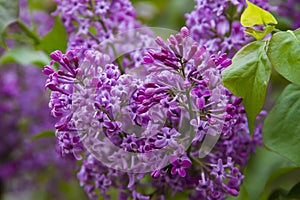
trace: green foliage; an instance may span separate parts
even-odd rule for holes
[[[5,47],[5,42],[3,36],[3,34],[7,26],[16,21],[17,21],[19,14],[19,1],[17,0],[0,0],[0,47]]]
[[[257,41],[246,46],[237,53],[233,59],[233,64],[223,72],[223,82],[226,87],[232,91],[235,95],[243,97],[244,101],[244,105],[246,110],[249,123],[249,127],[251,132],[254,130],[255,118],[259,112],[263,107],[267,88],[271,73],[271,66],[273,66],[278,73],[288,80],[296,84],[300,85],[300,57],[300,29],[294,31],[279,32],[266,41]],[[241,17],[241,22],[243,26],[249,26],[245,32],[259,40],[263,39],[268,34],[274,30],[274,26],[269,24],[277,24],[277,20],[270,13],[247,1],[248,6],[245,10]],[[262,31],[250,27],[257,25],[264,25],[265,29]],[[285,117],[285,112],[280,114]]]
[[[300,149],[300,128],[299,124],[300,118],[300,86],[289,84],[279,98],[274,107],[270,112],[265,121],[263,132],[263,140],[265,145],[272,150],[284,156],[294,162],[300,167],[300,159],[299,155]]]
[[[44,1],[36,0],[27,0],[29,9],[30,11],[37,10],[44,10],[50,7],[48,6],[52,4],[50,3],[54,3],[50,0],[42,0]]]
[[[248,194],[249,200],[258,200],[260,199],[265,187],[268,183],[269,177],[271,176],[279,170],[291,166],[296,166],[292,162],[274,152],[267,149],[263,147],[256,150],[256,154],[252,156],[250,160],[247,164],[247,166],[243,173],[245,177],[243,181],[243,187],[247,190]],[[237,198],[243,200],[245,199],[239,198]]]
[[[223,71],[222,75],[223,77],[223,84],[234,94],[243,98],[243,103],[247,112],[248,121],[251,134],[253,131],[256,117],[259,113],[263,107],[267,88],[271,73],[271,63],[270,63],[265,50],[266,46],[266,41],[257,41],[251,43],[240,50],[234,57],[232,61],[232,65]]]
[[[54,51],[57,50],[61,50],[62,52],[66,51],[67,47],[67,34],[65,29],[59,17],[57,17],[55,21],[55,24],[52,30],[41,39],[40,44],[36,47],[38,47],[38,49],[42,50],[49,54]]]
[[[246,0],[248,6],[244,11],[241,16],[241,24],[247,28],[244,32],[251,36],[252,36],[258,40],[261,40],[266,37],[267,34],[271,33],[274,29],[274,24],[275,24],[279,23],[277,21],[271,13],[265,10]],[[257,25],[264,25],[264,30],[258,30],[252,27],[256,26]]]
[[[27,39],[31,39],[33,43],[30,45],[35,44],[33,45],[38,45],[40,43],[40,39],[36,31],[30,29],[27,25],[22,22],[23,21],[18,20],[16,23],[25,34],[27,38],[26,38],[28,43],[30,41]],[[16,38],[15,38],[16,40],[18,39]]]
[[[54,139],[55,134],[53,130],[46,130],[44,131],[43,131],[37,134],[31,138],[32,141],[39,140],[39,139],[53,137]]]
[[[279,73],[288,80],[296,84],[300,85],[300,32],[300,28],[295,31],[291,31],[281,32],[274,34],[270,41],[269,47],[267,53],[269,57],[272,64],[278,73]]]
[[[280,188],[278,189],[276,189],[269,197],[269,198],[266,199],[268,200],[289,200],[285,198],[286,194],[286,191]]]
[[[265,10],[246,0],[248,6],[244,11],[241,16],[241,23],[243,26],[250,27],[257,25],[262,25],[277,24],[277,21],[271,13]]]
[[[265,186],[264,191],[262,194],[260,199],[262,200],[275,199],[280,197],[285,199],[288,193],[288,192],[294,185],[300,181],[300,169],[296,167],[286,167],[275,171],[269,178]]]
[[[61,194],[64,194],[64,199],[74,199],[87,200],[89,199],[87,195],[83,189],[83,187],[81,187],[78,180],[69,180],[65,181],[61,181],[59,186]],[[52,198],[48,198],[51,200],[53,200],[53,196]]]
[[[274,26],[270,25],[267,25],[264,30],[257,30],[253,28],[250,27],[246,28],[246,30],[244,32],[251,36],[252,36],[258,40],[261,40],[266,37],[266,35],[270,33],[274,30]]]
[[[300,182],[297,183],[297,184],[293,186],[293,187],[289,192],[287,196],[289,197],[287,198],[294,199],[300,199]]]
[[[41,51],[37,51],[29,47],[22,47],[18,46],[5,52],[4,54],[0,59],[0,66],[1,64],[14,63],[18,63],[22,65],[35,65],[41,67],[42,67],[50,62],[48,61],[50,61],[48,57],[45,53]]]
[[[173,0],[165,0],[161,1],[157,0],[131,0],[137,10],[139,19],[145,24],[151,27],[163,27],[178,30],[185,25],[185,21],[184,14],[191,11],[195,5],[193,1]],[[150,17],[143,17],[147,12]],[[149,9],[149,7],[153,9]]]

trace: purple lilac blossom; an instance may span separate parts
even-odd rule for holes
[[[185,16],[187,18],[186,25],[190,29],[192,38],[197,41],[202,45],[204,45],[207,47],[208,51],[212,53],[220,51],[223,53],[227,53],[230,58],[241,48],[246,44],[254,39],[244,33],[244,29],[239,21],[242,13],[246,5],[246,0],[218,0],[214,1],[210,0],[195,0],[196,5],[193,11]],[[268,0],[252,0],[251,2],[267,10],[272,10],[275,8],[268,4]]]
[[[140,24],[136,19],[135,11],[129,0],[122,1],[117,0],[109,1],[92,1],[56,0],[57,5],[57,9],[53,15],[61,14],[62,20],[69,36],[68,49],[72,50],[64,57],[70,57],[62,59],[60,52],[52,53],[51,58],[71,70],[69,66],[73,64],[78,68],[78,57],[72,57],[78,49],[82,52],[88,49],[99,48],[99,44],[104,41],[112,42],[110,40],[115,35],[131,29],[140,28]],[[50,67],[44,69],[44,73],[53,75],[45,86],[57,91],[51,94],[51,99],[48,106],[53,110],[51,112],[53,116],[62,119],[56,124],[58,143],[57,149],[61,152],[62,156],[74,155],[76,159],[81,159],[79,153],[83,150],[83,146],[78,138],[78,134],[75,128],[75,124],[72,120],[72,107],[71,109],[72,100],[73,86],[71,85],[58,89],[54,89],[55,84],[72,82],[76,76],[75,72],[71,71],[67,74],[62,72],[56,73]],[[127,56],[124,56],[122,64],[126,67],[131,66],[135,67],[142,59],[141,52],[127,52]],[[118,52],[127,51],[127,49],[121,50],[122,45],[118,45],[113,41],[114,45],[109,47],[111,56],[114,57],[117,49]],[[98,62],[106,61],[109,57],[98,58],[96,53],[94,56],[91,50],[90,57]],[[139,39],[142,47],[148,38],[147,34],[140,34]]]
[[[68,50],[76,49],[80,47],[86,49],[97,49],[102,42],[111,42],[109,55],[113,58],[118,56],[118,53],[127,51],[125,56],[124,52],[122,61],[116,58],[115,63],[122,64],[121,73],[128,68],[137,68],[142,60],[142,51],[135,51],[129,52],[128,49],[122,49],[123,45],[118,45],[116,41],[112,41],[115,35],[121,34],[130,30],[134,30],[143,27],[136,18],[136,11],[129,0],[101,0],[95,1],[85,0],[81,1],[73,0],[54,0],[57,4],[57,8],[53,15],[61,15],[62,21],[68,33]],[[138,40],[142,49],[149,40],[149,38],[152,34],[150,30],[143,28],[144,32],[135,36],[137,40],[133,41],[134,45]],[[132,40],[132,37],[127,39]]]
[[[43,72],[49,76],[46,82],[46,87],[53,91],[50,97],[49,107],[51,108],[51,115],[57,118],[59,117],[60,121],[55,124],[56,132],[56,136],[58,141],[57,148],[63,157],[68,156],[66,157],[73,156],[77,159],[81,159],[81,155],[79,153],[84,149],[81,143],[78,139],[78,135],[73,121],[72,120],[72,99],[73,85],[69,85],[68,83],[73,83],[75,79],[76,75],[80,73],[79,65],[78,62],[79,58],[73,54],[78,51],[69,51],[68,55],[64,55],[62,58],[62,54],[58,51],[53,52],[50,56],[53,60],[50,65],[56,61],[60,63],[67,71],[60,70],[56,72],[49,66],[45,66]],[[61,82],[62,87],[58,87]]]
[[[127,30],[139,28],[141,25],[136,19],[136,12],[129,0],[99,0],[95,1],[85,0],[81,1],[73,0],[54,0],[57,4],[57,9],[54,14],[55,15],[61,14],[62,20],[66,28],[69,37],[68,46],[69,49],[73,49],[79,47],[83,47],[90,49],[99,45],[103,41],[110,38],[114,35]]]
[[[53,52],[50,56],[53,60],[43,69],[48,78],[45,86],[52,91],[50,105],[52,115],[61,119],[56,125],[56,136],[66,138],[61,140],[60,147],[63,155],[73,155],[78,159],[82,159],[84,147],[91,153],[86,153],[78,176],[81,185],[91,198],[98,198],[97,191],[106,199],[110,198],[107,192],[110,188],[117,188],[119,192],[119,199],[147,199],[156,198],[165,199],[170,190],[172,195],[188,190],[190,199],[223,199],[228,195],[237,196],[243,179],[242,171],[256,145],[260,143],[261,135],[261,126],[257,127],[251,141],[246,117],[241,98],[235,97],[221,84],[221,71],[231,64],[231,60],[227,58],[226,54],[211,54],[201,45],[190,38],[190,31],[184,27],[178,34],[170,36],[166,43],[160,38],[156,39],[158,49],[149,50],[143,58],[142,64],[145,68],[145,73],[122,74],[118,65],[110,63],[109,55],[93,50],[87,50],[83,48],[71,50],[64,54],[59,51]],[[152,166],[144,166],[146,156],[152,161],[158,159]],[[154,193],[150,194],[142,188],[149,184],[154,189]],[[215,145],[207,146],[206,138],[217,139]],[[165,154],[159,155],[165,149],[171,151],[170,155]],[[59,69],[55,70],[55,63],[60,65]],[[141,136],[137,135],[138,130],[133,127],[140,127],[139,132]],[[135,158],[132,154],[139,154]]]

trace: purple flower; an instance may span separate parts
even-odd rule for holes
[[[177,132],[176,129],[171,129],[167,127],[163,127],[165,128],[162,128],[161,133],[159,133],[156,135],[156,139],[157,139],[154,144],[157,148],[161,148],[166,146],[171,143],[177,143],[175,139],[177,137],[181,134]]]
[[[81,168],[77,175],[81,186],[83,186],[89,197],[93,199],[98,197],[97,190],[100,190],[101,196],[105,199],[111,199],[107,193],[110,188],[117,185],[122,179],[121,184],[129,184],[130,178],[128,174],[107,167],[100,162],[91,155],[88,155],[83,161]],[[129,195],[127,188],[125,189],[123,185],[120,185],[120,191],[119,196],[124,197],[133,196],[142,198],[143,196],[133,191]],[[122,189],[123,186],[124,192]]]
[[[134,200],[149,200],[150,198],[151,197],[147,196],[141,194],[136,191],[133,191],[132,195],[133,199]]]
[[[192,163],[188,157],[184,156],[179,158],[177,157],[171,157],[170,159],[171,163],[173,166],[171,170],[171,174],[173,175],[177,174],[182,177],[185,177],[186,175],[186,171],[184,171],[192,165]]]
[[[75,159],[80,160],[82,159],[82,156],[80,154],[84,149],[79,137],[75,134],[76,135],[71,135],[70,132],[62,132],[58,131],[56,134],[57,140],[58,140],[57,145],[58,152],[59,152],[63,155],[61,156],[71,155],[75,157]]]
[[[210,54],[205,47],[189,38],[191,32],[184,26],[178,34],[170,36],[165,43],[161,38],[155,39],[159,47],[148,51],[145,55],[142,63],[147,66],[140,66],[143,73],[135,73],[135,71],[121,71],[121,64],[110,63],[110,56],[98,50],[73,50],[63,54],[57,51],[51,54],[52,62],[44,68],[44,73],[49,76],[46,85],[52,92],[50,105],[53,115],[60,119],[56,125],[57,136],[61,138],[60,143],[61,151],[65,154],[83,155],[79,151],[87,149],[91,153],[86,153],[78,176],[81,185],[91,198],[97,198],[97,190],[105,198],[109,198],[107,191],[112,187],[119,189],[122,197],[132,197],[133,199],[148,198],[147,194],[141,192],[140,188],[144,187],[143,177],[149,173],[153,179],[147,180],[155,190],[155,195],[163,197],[170,189],[174,195],[185,190],[194,190],[195,194],[190,194],[191,199],[223,199],[228,195],[237,195],[243,178],[242,171],[260,136],[262,127],[258,127],[253,142],[250,138],[245,110],[242,104],[242,99],[234,96],[222,84],[222,71],[232,63],[225,53]],[[220,14],[227,7],[221,6],[215,11]],[[54,70],[54,63],[60,64],[59,70]],[[140,175],[132,174],[139,171]]]
[[[120,0],[108,1],[104,0],[96,1],[92,3],[86,0],[81,1],[71,0],[54,0],[57,4],[57,9],[54,14],[55,15],[61,14],[62,20],[69,36],[68,47],[70,49],[81,47],[89,49],[98,46],[99,43],[106,39],[110,38],[113,34],[127,30],[141,27],[140,23],[135,20],[136,14],[134,9],[130,1],[126,0]]]

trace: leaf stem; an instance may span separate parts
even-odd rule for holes
[[[16,22],[16,23],[22,30],[27,36],[33,40],[35,45],[38,45],[40,43],[40,39],[38,35],[29,29],[24,23],[19,20],[17,21]]]

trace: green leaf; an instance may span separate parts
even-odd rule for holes
[[[300,32],[300,28],[295,31],[279,32],[273,35],[270,41],[268,51],[267,53],[272,64],[276,70],[280,74],[288,80],[296,84],[300,85]]]
[[[31,10],[29,11],[37,10],[41,10],[45,9],[45,4],[47,5],[49,1],[32,0],[31,0],[27,0],[29,9]]]
[[[18,19],[19,13],[19,0],[0,0],[0,46],[4,47],[5,45],[3,34],[7,26],[14,22]]]
[[[16,23],[20,28],[27,36],[30,39],[32,39],[33,43],[36,45],[40,43],[40,39],[37,33],[32,30],[25,24],[22,21],[18,20],[17,19]]]
[[[285,168],[291,166],[295,167],[295,164],[283,157],[278,154],[263,147],[264,148],[257,148],[255,154],[251,156],[243,173],[245,177],[243,181],[243,185],[247,190],[249,196],[249,200],[261,200],[260,197],[263,192],[269,178],[275,172],[281,168]]]
[[[253,133],[256,116],[258,115],[262,108],[264,104],[266,92],[271,73],[271,63],[270,63],[265,50],[266,45],[266,41],[256,41],[249,44],[240,50],[234,57],[232,61],[232,65],[225,69],[222,74],[223,78],[223,84],[234,94],[243,98],[243,104],[246,110],[250,132]]]
[[[38,49],[42,50],[49,54],[54,51],[57,50],[59,50],[63,52],[66,51],[67,47],[67,34],[65,28],[62,23],[60,18],[58,16],[55,21],[55,24],[52,30],[41,39],[40,44],[36,47],[38,47]]]
[[[38,51],[35,50],[29,47],[16,47],[14,48],[9,50],[5,52],[5,53],[0,59],[0,64],[13,63],[18,63],[22,65],[35,65],[41,67],[49,63],[50,59],[49,58],[44,52]]]
[[[33,141],[34,141],[44,138],[51,137],[55,137],[55,134],[53,130],[45,130],[47,131],[43,131],[35,135],[30,139]]]
[[[247,27],[251,27],[257,25],[263,25],[276,24],[278,23],[274,16],[269,12],[265,10],[246,0],[248,6],[244,11],[241,16],[241,20],[240,20],[242,25]]]
[[[290,190],[292,189],[294,185],[300,181],[300,168],[296,167],[286,167],[288,168],[283,168],[275,171],[270,177],[267,182],[264,188],[264,192],[262,194],[260,198],[262,200],[268,200],[277,199],[274,197],[278,197],[285,198]]]
[[[299,200],[300,196],[300,182],[299,182],[295,185],[294,186],[290,191],[289,190],[288,196],[290,199],[294,199],[298,198]]]
[[[286,197],[286,195],[287,191],[280,188],[278,189],[277,189],[266,199],[269,200],[288,200]]]
[[[254,37],[258,40],[261,40],[266,37],[267,34],[271,33],[274,29],[275,27],[271,25],[267,25],[264,30],[257,30],[253,28],[250,27],[246,28],[246,30],[244,32]]]
[[[300,86],[289,84],[285,89],[280,96],[275,105],[268,115],[265,121],[263,131],[263,140],[265,145],[270,149],[274,151],[287,158],[295,163],[300,167],[300,158],[299,154],[300,150],[300,112]]]

